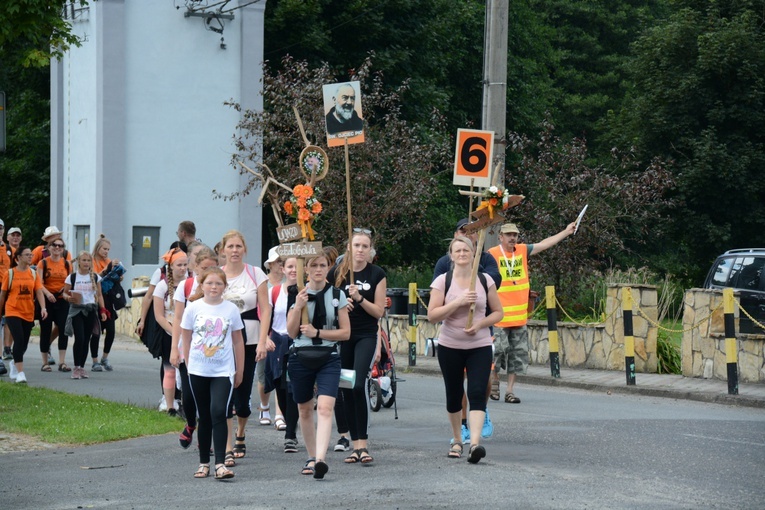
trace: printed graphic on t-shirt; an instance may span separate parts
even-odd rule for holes
[[[365,291],[369,291],[371,288],[371,284],[365,280],[364,281],[360,280],[356,280],[356,281],[355,285],[360,289]],[[343,290],[345,290],[347,295],[350,285],[346,285]]]
[[[201,352],[204,356],[204,362],[214,362],[216,357],[218,361],[222,358],[226,337],[231,325],[229,320],[221,317],[200,314],[195,317],[191,350],[195,350]]]

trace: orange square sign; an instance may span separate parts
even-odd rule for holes
[[[455,161],[453,184],[464,186],[487,187],[491,186],[491,166],[493,159],[494,132],[468,129],[458,129],[456,144]]]

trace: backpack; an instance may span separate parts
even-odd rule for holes
[[[484,289],[485,293],[487,297],[486,308],[487,315],[490,311],[488,301],[488,284],[484,273],[478,271],[477,275]],[[453,276],[453,270],[449,270],[446,274],[445,281],[444,300],[446,296],[450,287]]]
[[[190,296],[194,281],[195,277],[192,276],[187,278],[184,284],[184,296],[188,302],[189,295]]]

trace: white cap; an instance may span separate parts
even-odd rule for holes
[[[266,269],[270,269],[270,264],[273,262],[277,261],[279,259],[279,255],[277,251],[277,247],[273,247],[269,250],[267,259],[264,263],[264,267],[265,265]]]

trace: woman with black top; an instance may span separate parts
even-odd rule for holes
[[[353,445],[353,452],[345,459],[345,463],[371,463],[374,459],[368,452],[368,434],[369,412],[366,395],[366,380],[374,360],[379,352],[378,321],[384,314],[387,287],[386,274],[381,268],[368,262],[372,244],[371,231],[357,228],[353,232],[346,254],[341,263],[329,272],[328,280],[348,295],[348,305],[351,328],[350,340],[343,344],[341,351],[342,368],[356,370],[356,379],[353,389],[342,389],[347,420]]]

